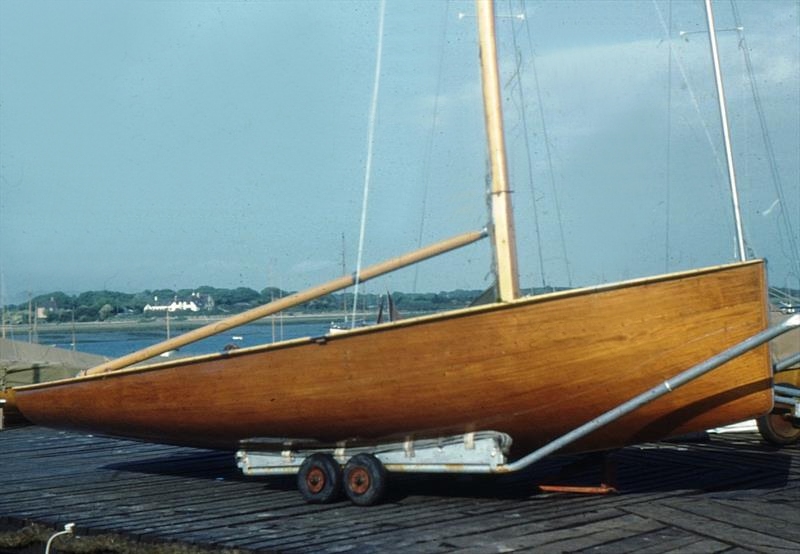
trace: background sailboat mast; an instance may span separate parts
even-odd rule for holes
[[[476,0],[483,92],[485,120],[492,174],[491,197],[492,235],[500,301],[509,301],[519,297],[519,289],[515,237],[506,159],[495,31],[494,6],[492,0]]]
[[[727,165],[736,232],[736,238],[737,252],[741,262],[747,259],[742,222],[731,143],[727,112],[717,41],[715,25],[711,0],[705,0],[705,8],[717,93]]]

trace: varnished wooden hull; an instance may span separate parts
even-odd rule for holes
[[[42,425],[170,443],[235,449],[244,440],[256,437],[310,438],[329,442],[355,438],[375,441],[408,436],[425,437],[479,430],[498,430],[510,434],[520,452],[547,442],[691,366],[766,328],[766,286],[762,262],[721,267],[589,290],[581,290],[379,326],[347,334],[185,360],[15,390],[14,403],[29,420]],[[771,374],[768,348],[764,345],[580,441],[572,450],[602,449],[719,426],[766,413],[772,408]]]

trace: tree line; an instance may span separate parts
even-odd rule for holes
[[[144,311],[147,305],[168,304],[173,301],[194,299],[198,301],[199,315],[232,315],[294,293],[274,287],[268,287],[259,291],[244,286],[232,289],[203,286],[194,289],[160,289],[129,293],[105,290],[84,292],[72,295],[59,291],[38,295],[18,305],[8,305],[4,307],[5,323],[30,323],[32,316],[48,322],[90,322],[129,318],[164,317],[164,313]],[[435,293],[413,293],[395,292],[391,294],[395,308],[402,314],[430,313],[466,307],[476,302],[487,291],[459,289]],[[296,307],[288,313],[316,314],[340,312],[352,310],[354,297],[352,292],[331,293]],[[360,311],[377,312],[382,302],[386,303],[386,295],[370,293],[360,293],[357,306]],[[800,298],[800,291],[787,288],[770,288],[771,298],[775,306],[786,306],[785,298]],[[540,294],[565,289],[549,287],[523,290],[523,294]],[[191,315],[191,312],[177,312],[174,316]],[[790,308],[797,311],[800,307],[794,306]]]
[[[274,287],[268,287],[259,291],[244,286],[232,289],[203,286],[193,289],[160,289],[129,293],[105,290],[84,292],[72,295],[59,291],[38,295],[25,302],[5,307],[6,323],[30,323],[32,317],[49,322],[89,322],[128,318],[163,317],[165,313],[145,310],[146,306],[167,305],[174,301],[195,301],[199,311],[195,314],[210,315],[228,315],[238,313],[294,293]],[[480,290],[459,290],[435,293],[410,293],[396,292],[391,295],[396,309],[402,313],[415,313],[440,311],[468,306],[481,294]],[[353,309],[353,293],[347,292],[330,294],[298,306],[289,312],[309,314],[340,312]],[[371,293],[360,293],[358,300],[358,309],[366,311],[377,310],[381,304],[383,295]],[[192,315],[187,311],[170,314],[175,315]]]

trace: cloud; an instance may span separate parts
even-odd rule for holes
[[[323,271],[331,270],[335,268],[337,264],[331,260],[326,260],[319,259],[315,260],[305,260],[295,264],[290,268],[290,273],[304,275],[311,273],[317,273]]]

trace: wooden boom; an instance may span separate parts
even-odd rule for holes
[[[85,375],[92,375],[105,373],[123,368],[189,344],[293,307],[359,283],[475,242],[487,236],[487,232],[483,230],[463,234],[369,267],[362,270],[360,274],[346,275],[318,286],[288,296],[188,332],[173,338],[86,370]]]

